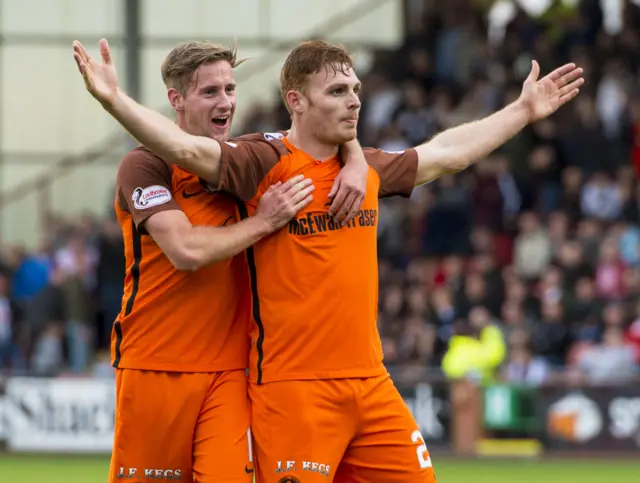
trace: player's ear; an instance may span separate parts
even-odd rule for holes
[[[299,114],[303,113],[305,103],[304,96],[298,91],[292,90],[286,93],[286,98],[287,102],[292,112]]]
[[[184,98],[178,90],[174,88],[170,88],[167,93],[168,98],[174,110],[178,112],[184,110]]]

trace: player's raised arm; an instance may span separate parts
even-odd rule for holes
[[[418,164],[415,182],[416,186],[430,181],[442,175],[457,172],[467,168],[473,163],[484,158],[519,132],[527,125],[549,116],[562,106],[577,96],[584,81],[582,74],[583,70],[570,63],[558,68],[543,78],[538,80],[540,68],[537,62],[533,60],[531,72],[524,83],[519,99],[501,110],[483,119],[458,126],[440,133],[428,142],[415,148],[418,155]]]
[[[102,62],[98,63],[92,58],[80,42],[75,41],[73,45],[74,57],[87,89],[118,122],[136,139],[169,164],[177,164],[191,172],[200,176],[213,184],[218,183],[221,152],[220,143],[210,138],[190,135],[178,127],[174,122],[160,114],[137,103],[120,89],[115,67],[107,41],[103,38],[99,44]]]

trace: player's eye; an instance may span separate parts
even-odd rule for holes
[[[218,89],[216,88],[208,88],[210,89],[206,89],[205,94],[208,95],[212,96],[217,94],[218,93]]]
[[[338,96],[344,94],[346,90],[342,87],[340,88],[332,89],[330,92],[331,95]]]
[[[227,94],[234,93],[236,89],[236,86],[228,86],[226,89]]]

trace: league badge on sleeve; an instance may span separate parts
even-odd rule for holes
[[[282,133],[278,132],[274,133],[264,133],[264,136],[265,140],[269,141],[273,141],[279,139],[283,139],[284,137],[284,135]]]
[[[134,203],[134,207],[139,210],[143,210],[169,202],[172,198],[170,190],[164,186],[156,185],[155,185],[144,188],[138,187],[133,191],[132,199]]]

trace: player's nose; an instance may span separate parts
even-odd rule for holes
[[[221,99],[218,105],[218,109],[226,111],[230,111],[231,110],[233,106],[233,102],[231,98],[227,95],[225,93]]]
[[[359,109],[361,106],[361,102],[358,96],[354,93],[349,98],[349,103],[348,105],[349,109]]]

